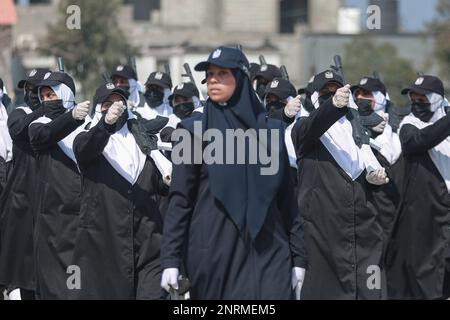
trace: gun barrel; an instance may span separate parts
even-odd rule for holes
[[[58,57],[58,68],[60,72],[64,72],[65,68],[64,67],[64,61],[62,57]]]
[[[281,74],[282,72],[282,77],[287,80],[289,80],[289,76],[286,68],[283,64],[280,68]]]
[[[335,65],[338,69],[340,73],[342,78],[344,79],[344,76],[342,64],[342,60],[340,56],[339,55],[335,55],[334,57],[334,61]]]
[[[260,55],[259,58],[260,64],[263,65],[267,65],[267,63],[265,57],[262,55]]]
[[[166,63],[164,66],[165,70],[165,73],[169,75],[170,75],[171,71],[170,73],[170,65]]]

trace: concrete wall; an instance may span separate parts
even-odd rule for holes
[[[339,8],[343,5],[344,0],[309,0],[309,16],[310,32],[331,32],[335,33],[337,31],[338,23],[338,12]]]

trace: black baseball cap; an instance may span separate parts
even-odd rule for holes
[[[252,80],[256,79],[257,78],[262,78],[266,80],[267,82],[271,82],[274,78],[281,78],[282,76],[281,70],[276,66],[271,64],[264,64],[266,65],[261,65],[259,69],[255,74]]]
[[[208,67],[212,64],[223,68],[232,69],[239,69],[243,71],[250,78],[249,68],[250,68],[248,60],[244,53],[240,50],[236,48],[233,48],[221,46],[211,52],[207,60],[197,64],[194,69],[197,71],[207,71]],[[202,83],[206,83],[206,80],[203,80]]]
[[[157,85],[161,87],[171,89],[172,87],[172,82],[171,77],[167,73],[161,72],[152,72],[149,76],[145,84],[145,86],[152,85]]]
[[[401,93],[404,95],[408,94],[411,91],[421,95],[425,95],[433,92],[438,94],[444,97],[444,89],[443,82],[438,78],[434,76],[428,75],[424,75],[417,78],[414,84],[409,87],[402,90]]]
[[[21,89],[24,88],[27,83],[31,84],[31,85],[35,86],[40,82],[42,81],[44,77],[47,73],[52,72],[48,69],[42,68],[36,68],[31,71],[27,76],[27,78],[19,81],[17,86]]]
[[[70,76],[66,73],[58,71],[59,72],[47,72],[44,76],[42,80],[36,85],[35,89],[42,87],[48,86],[49,87],[56,86],[61,84],[65,84],[66,85],[70,88],[74,95],[76,94],[76,90],[74,81],[71,76]]]
[[[128,79],[137,79],[137,75],[135,70],[130,66],[126,65],[118,65],[115,70],[112,74],[111,77],[118,76]]]
[[[282,78],[274,78],[267,86],[265,91],[265,95],[271,94],[277,97],[282,100],[286,99],[289,97],[295,97],[296,95],[296,90],[289,80]]]
[[[327,84],[332,83],[336,83],[341,86],[343,86],[344,85],[342,77],[337,73],[333,70],[327,70],[325,71],[320,73],[315,76],[312,82],[311,88],[311,92],[318,91],[322,90]]]
[[[119,87],[115,87],[113,83],[105,83],[107,84],[103,84],[97,89],[94,97],[93,102],[94,107],[98,104],[102,104],[109,96],[113,94],[117,94],[123,97],[126,102],[129,96],[129,92]]]
[[[358,89],[361,89],[373,92],[379,91],[385,95],[387,91],[385,86],[379,79],[370,77],[365,77],[360,80],[359,85],[355,85],[351,87],[351,91],[353,92]]]
[[[194,96],[199,97],[199,92],[195,85],[191,82],[187,82],[185,83],[181,83],[174,88],[173,92],[168,98],[171,103],[175,95],[176,96],[182,96],[188,98],[192,97]]]

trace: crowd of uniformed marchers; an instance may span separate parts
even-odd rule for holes
[[[223,46],[214,49],[206,60],[196,65],[194,70],[203,73],[208,97],[204,99],[193,80],[174,85],[168,72],[152,71],[143,85],[138,80],[135,67],[120,64],[105,82],[98,87],[92,101],[77,102],[75,81],[67,72],[34,69],[17,85],[24,93],[24,104],[13,107],[0,81],[0,292],[9,300],[96,299],[175,299],[179,298],[239,300],[336,299],[447,299],[450,295],[450,109],[441,80],[435,76],[421,74],[400,93],[410,98],[407,106],[393,104],[379,75],[362,75],[358,83],[351,85],[344,82],[342,70],[333,66],[313,76],[306,87],[297,90],[282,67],[264,63],[250,63],[241,49]],[[175,161],[175,150],[183,141],[174,138],[183,135],[200,142],[200,153],[213,149],[228,160],[245,159],[239,162],[206,161],[193,146],[182,149],[185,161]],[[230,132],[246,132],[277,164],[277,171],[264,175],[267,163],[251,148],[249,140],[242,146],[232,144],[236,138]],[[198,137],[196,128],[222,135],[219,148],[216,139]]]

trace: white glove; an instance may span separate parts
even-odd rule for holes
[[[178,290],[178,283],[179,269],[177,268],[167,268],[163,270],[163,272],[161,282],[161,287],[169,293],[171,288]]]
[[[304,268],[297,267],[293,267],[292,270],[292,274],[291,278],[292,288],[295,289],[296,299],[296,300],[300,300],[301,295],[301,291],[303,284],[306,271]]]
[[[389,178],[388,178],[386,173],[385,168],[382,168],[372,171],[366,175],[366,180],[370,183],[376,185],[383,185],[388,183],[389,182]]]
[[[73,108],[72,113],[73,118],[77,120],[84,120],[88,114],[89,112],[90,101],[86,101],[79,104],[78,104]]]
[[[343,87],[338,89],[337,90],[332,100],[335,107],[340,108],[346,107],[348,105],[351,92],[350,91],[350,85],[348,84]]]
[[[295,97],[295,98],[288,102],[284,109],[284,111],[286,115],[288,118],[292,118],[296,116],[296,114],[300,111],[301,107],[301,99],[300,101],[301,96],[299,95]]]
[[[110,125],[114,125],[123,113],[125,109],[125,107],[122,101],[119,102],[114,102],[108,110],[108,111],[105,117],[105,122]]]
[[[386,121],[382,121],[381,123],[374,127],[372,127],[372,130],[377,133],[383,133],[387,123]]]
[[[157,168],[161,174],[163,181],[166,185],[170,187],[172,174],[172,163],[158,150],[153,150],[151,153],[151,157],[154,161]]]
[[[12,291],[11,291],[8,297],[10,301],[11,300],[22,300],[21,295],[21,291],[20,289],[16,289]]]

